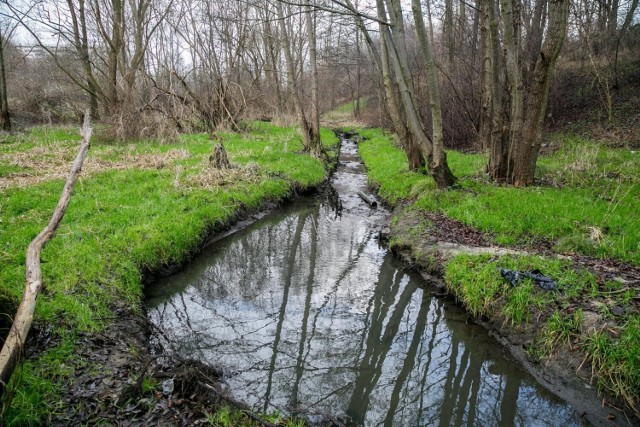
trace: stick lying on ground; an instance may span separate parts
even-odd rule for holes
[[[37,298],[42,286],[42,273],[40,263],[40,257],[42,249],[54,236],[63,218],[71,198],[75,184],[80,173],[88,152],[92,130],[90,126],[90,114],[87,110],[81,134],[82,139],[79,151],[73,163],[60,198],[48,225],[32,240],[27,250],[26,263],[26,284],[22,299],[19,306],[11,328],[0,353],[0,397],[4,391],[23,351],[27,335],[32,324]]]

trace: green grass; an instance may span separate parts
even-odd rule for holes
[[[640,315],[637,314],[629,317],[621,329],[619,338],[615,339],[608,333],[604,331],[597,332],[589,337],[586,343],[588,347],[593,367],[593,371],[600,387],[606,389],[615,396],[623,398],[632,405],[640,395]]]
[[[207,420],[210,426],[215,427],[248,427],[260,426],[264,425],[246,415],[242,410],[226,406],[218,409],[215,413],[207,414]],[[268,414],[260,415],[262,419],[274,425],[286,427],[303,427],[307,425],[302,419],[291,418],[282,416],[279,412]]]
[[[482,155],[448,152],[449,165],[459,180],[459,188],[446,191],[436,191],[431,177],[408,171],[404,152],[394,144],[392,137],[376,129],[363,131],[362,135],[367,139],[359,148],[368,170],[371,183],[379,188],[380,195],[390,202],[395,203],[402,199],[412,199],[416,209],[442,212],[451,217],[485,232],[493,233],[497,243],[531,246],[539,239],[553,240],[558,251],[575,252],[602,257],[610,257],[640,265],[640,221],[637,214],[640,210],[640,154],[628,150],[607,148],[594,143],[571,137],[566,137],[566,143],[558,153],[540,160],[539,178],[545,181],[561,182],[562,186],[542,186],[519,189],[492,184],[483,175],[483,168],[486,161]],[[596,240],[592,238],[594,232],[599,233]]]
[[[571,268],[571,263],[567,260],[530,255],[492,257],[488,255],[458,255],[445,264],[445,281],[448,289],[467,309],[473,316],[483,316],[499,320],[517,328],[525,326],[532,321],[532,316],[544,307],[554,303],[560,303],[589,289],[596,283],[594,277],[586,272],[577,272]],[[523,271],[539,269],[558,283],[560,292],[550,292],[542,290],[529,279],[525,279],[519,286],[514,287],[505,281],[499,273],[502,268]]]
[[[79,331],[97,331],[104,327],[114,305],[123,304],[138,309],[142,296],[141,273],[169,264],[184,262],[197,250],[207,235],[232,218],[240,208],[258,209],[264,201],[286,198],[295,190],[317,185],[326,177],[325,167],[321,161],[299,153],[302,147],[295,128],[282,129],[269,124],[254,124],[249,132],[244,134],[224,133],[222,137],[237,175],[221,186],[192,185],[192,178],[205,169],[212,144],[207,135],[184,135],[181,143],[167,146],[148,141],[126,145],[97,144],[90,149],[90,157],[117,161],[149,154],[161,154],[173,150],[185,150],[189,155],[156,168],[98,171],[79,180],[66,215],[55,237],[42,253],[45,291],[39,297],[35,317],[38,324],[51,324],[61,343],[44,354],[23,364],[18,374],[20,380],[9,413],[9,426],[43,421],[55,408],[58,385],[68,381],[71,373],[61,367],[71,353],[75,334]],[[57,202],[64,183],[59,179],[23,188],[10,188],[0,192],[0,282],[4,291],[17,300],[23,292],[25,251],[30,241],[46,224]],[[77,137],[71,129],[38,129],[0,145],[0,154],[26,151],[48,146],[54,154],[58,147],[77,146]],[[336,145],[337,137],[323,129],[324,144],[330,148]]]

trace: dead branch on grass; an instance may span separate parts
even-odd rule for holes
[[[83,127],[81,131],[82,139],[78,153],[73,163],[58,203],[48,225],[32,240],[27,250],[26,265],[26,284],[22,299],[8,335],[0,354],[0,397],[4,391],[23,352],[27,335],[30,329],[33,320],[37,297],[42,287],[42,273],[40,263],[40,255],[43,248],[54,236],[64,216],[72,195],[74,187],[88,153],[92,129],[90,125],[90,114],[87,110]]]

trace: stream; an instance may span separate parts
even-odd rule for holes
[[[355,141],[343,140],[339,167],[331,181],[334,190],[326,199],[304,198],[242,230],[209,246],[182,271],[148,287],[147,298],[150,320],[167,334],[154,344],[222,369],[228,393],[259,411],[276,411],[307,416],[311,421],[332,417],[347,425],[384,426],[457,426],[468,425],[583,426],[580,416],[565,402],[547,391],[505,354],[505,349],[494,341],[482,327],[467,322],[465,311],[449,300],[435,295],[441,291],[405,266],[378,242],[378,235],[389,214],[384,208],[371,209],[355,192],[367,190],[367,179],[360,162]]]

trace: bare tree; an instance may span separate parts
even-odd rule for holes
[[[307,35],[307,39],[309,47],[309,63],[311,82],[311,99],[309,129],[309,150],[314,156],[319,156],[322,148],[320,138],[320,118],[319,111],[318,88],[317,54],[316,23],[316,19],[315,12],[312,8],[310,0],[307,0],[304,7],[305,12]]]
[[[311,126],[307,118],[301,96],[296,70],[296,63],[293,56],[292,38],[289,31],[287,30],[286,19],[282,2],[277,0],[275,3],[280,29],[280,38],[284,52],[287,68],[287,77],[288,87],[296,109],[304,140],[304,147],[306,151],[311,151],[313,146],[317,143],[312,140],[312,131]]]
[[[390,25],[380,24],[380,30],[385,40],[400,92],[400,98],[406,115],[407,127],[411,136],[419,145],[427,164],[429,173],[434,179],[438,188],[443,189],[454,184],[455,179],[448,166],[446,159],[446,155],[442,146],[435,147],[425,132],[418,113],[418,106],[413,87],[413,82],[408,63],[402,8],[399,0],[386,0],[386,4],[381,0],[377,0],[379,20],[384,21],[388,18]]]
[[[436,182],[440,182],[439,186],[448,186],[455,182],[455,178],[448,168],[446,160],[446,154],[444,150],[443,135],[442,109],[437,70],[433,56],[431,43],[427,38],[427,34],[422,14],[422,8],[419,0],[412,0],[412,7],[415,24],[419,42],[424,59],[427,72],[427,77],[432,120],[432,139],[433,151],[432,160],[429,167],[436,178]]]
[[[537,52],[530,72],[526,72],[527,63],[522,57],[523,46],[521,6],[518,1],[502,0],[500,9],[502,20],[498,20],[498,6],[494,0],[482,0],[484,93],[483,98],[483,128],[480,134],[483,138],[491,138],[490,142],[485,139],[483,145],[492,147],[488,170],[495,180],[521,186],[531,185],[534,181],[535,167],[539,152],[550,85],[554,68],[567,31],[569,8],[569,0],[539,0],[547,10],[546,37],[541,41],[542,14],[537,14],[533,35],[529,39],[528,50]],[[498,25],[500,21],[502,25],[504,45],[499,47]],[[499,75],[502,63],[507,72],[504,78]],[[499,56],[500,50],[504,51],[504,59]],[[503,80],[508,89],[503,93]],[[502,103],[507,100],[507,107]]]

